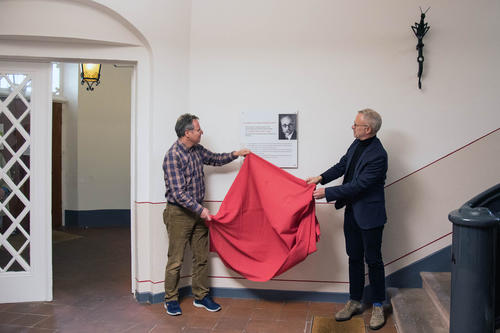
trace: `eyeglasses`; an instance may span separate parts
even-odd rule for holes
[[[194,129],[189,129],[189,131],[194,131],[200,133],[202,132],[201,128],[195,129],[197,128],[192,128]]]
[[[354,123],[353,126],[354,128],[361,127],[369,127],[369,125],[358,124]]]

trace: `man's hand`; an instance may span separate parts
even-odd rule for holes
[[[242,149],[238,151],[235,151],[232,153],[234,157],[245,156],[252,152],[248,149]]]
[[[318,176],[316,177],[310,177],[305,180],[307,184],[317,184],[322,180],[322,176]]]
[[[320,189],[316,189],[313,193],[313,197],[316,199],[321,199],[325,197],[325,188],[318,188]]]
[[[211,220],[210,215],[210,213],[208,209],[207,208],[203,208],[202,212],[200,216],[203,219],[209,221]]]

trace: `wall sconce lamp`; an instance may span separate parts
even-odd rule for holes
[[[87,87],[86,90],[89,91],[93,91],[94,89],[93,85],[98,86],[100,83],[100,78],[101,64],[82,63],[81,66],[81,85],[84,85],[85,81],[87,83]]]

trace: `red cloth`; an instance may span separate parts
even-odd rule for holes
[[[221,205],[219,211],[207,224],[210,230],[210,250],[217,252],[225,265],[252,281],[266,281],[284,272],[305,259],[308,254],[315,252],[320,233],[319,224],[315,215],[315,204],[312,196],[315,186],[286,172],[254,154],[248,154],[235,180]]]

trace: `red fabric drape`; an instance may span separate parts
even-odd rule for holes
[[[210,250],[217,252],[225,265],[252,281],[266,281],[284,272],[303,260],[311,253],[315,252],[320,233],[319,224],[315,215],[315,207],[312,195],[315,186],[304,181],[284,171],[254,154],[248,154],[235,180],[221,205],[219,211],[207,224],[210,230]]]

